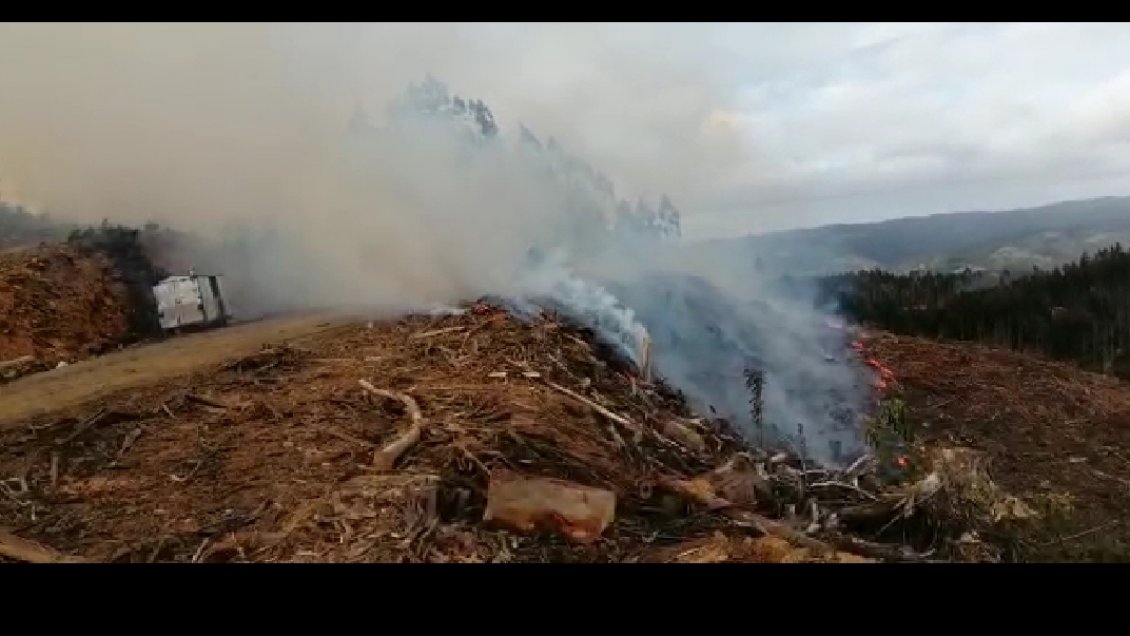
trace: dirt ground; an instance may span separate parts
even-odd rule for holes
[[[1026,544],[1027,559],[1075,561],[1130,561],[1130,384],[1111,377],[1085,372],[1072,366],[1006,350],[966,343],[945,343],[880,333],[865,338],[870,352],[893,371],[897,382],[891,389],[905,400],[916,436],[929,444],[972,447],[988,453],[993,481],[1036,507],[1047,518]]]
[[[60,368],[24,377],[0,387],[0,429],[37,414],[66,409],[118,391],[160,383],[170,378],[258,350],[262,345],[303,338],[345,324],[347,319],[325,315],[281,318],[237,325],[230,328],[197,333],[127,348]]]

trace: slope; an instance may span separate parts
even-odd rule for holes
[[[870,354],[893,371],[892,396],[905,401],[914,434],[921,444],[934,447],[968,446],[985,453],[994,481],[1031,504],[1042,518],[1016,546],[1018,558],[1030,560],[1083,561],[1130,561],[1130,481],[1124,476],[1130,465],[1130,384],[1036,357],[982,345],[945,343],[875,332],[864,339]]]

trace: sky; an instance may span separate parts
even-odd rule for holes
[[[703,238],[953,211],[1015,208],[1074,198],[1130,194],[1130,26],[1123,24],[898,24],[892,23],[728,24],[321,24],[7,24],[0,26],[0,196],[75,217],[210,221],[242,209],[290,208],[320,192],[311,178],[332,161],[332,148],[358,106],[377,114],[408,84],[430,73],[460,94],[485,100],[508,135],[523,123],[543,138],[550,136],[607,173],[625,194],[654,197],[667,192],[681,210],[687,236]]]

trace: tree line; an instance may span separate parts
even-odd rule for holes
[[[955,273],[917,272],[897,274],[877,269],[826,277],[820,282],[823,300],[834,303],[847,318],[897,333],[933,338],[984,342],[1024,351],[1037,351],[1057,360],[1073,362],[1086,369],[1130,378],[1130,253],[1119,243],[1051,270],[1034,269],[1020,277],[1006,271],[998,276],[967,270]]]
[[[638,196],[634,201],[621,196],[608,176],[583,159],[569,152],[555,138],[539,139],[525,124],[519,124],[516,139],[506,140],[492,111],[482,100],[468,98],[452,93],[446,84],[429,75],[420,84],[411,84],[390,108],[390,119],[394,125],[409,121],[426,121],[448,127],[454,138],[462,139],[468,152],[513,142],[510,147],[532,171],[528,176],[535,175],[554,184],[562,194],[574,224],[568,231],[575,234],[572,247],[579,248],[604,246],[609,240],[620,246],[679,238],[682,232],[680,211],[667,194],[660,194],[656,203]],[[376,131],[364,110],[357,110],[349,128],[353,136],[362,136]]]

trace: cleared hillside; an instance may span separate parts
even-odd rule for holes
[[[949,344],[876,332],[864,340],[872,355],[893,371],[892,395],[898,395],[907,404],[909,424],[918,443],[935,447],[969,447],[983,451],[994,481],[1032,506],[1041,518],[1017,545],[1017,558],[1035,560],[1130,562],[1130,479],[1125,478],[1130,465],[1130,384],[1111,377],[1082,371],[1074,367],[1003,349],[973,344]]]

